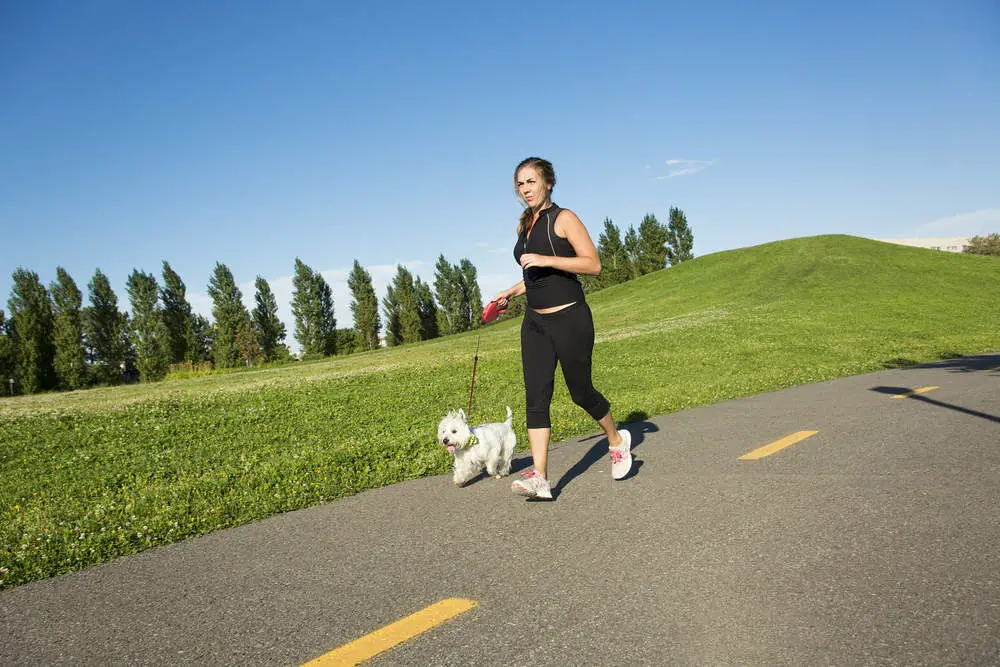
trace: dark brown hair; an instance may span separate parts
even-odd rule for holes
[[[520,217],[517,233],[519,235],[524,231],[531,222],[536,210],[528,205],[521,197],[517,184],[517,175],[520,170],[525,167],[531,167],[535,169],[541,177],[546,185],[550,186],[549,190],[553,189],[556,183],[556,177],[552,163],[539,157],[528,157],[520,162],[517,166],[514,173],[514,184],[515,194],[525,208]],[[539,207],[545,202],[539,202]]]

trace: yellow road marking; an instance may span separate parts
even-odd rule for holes
[[[913,396],[919,394],[925,393],[935,389],[940,388],[937,386],[929,386],[927,387],[919,388],[906,393],[895,395],[891,398],[899,399]]]
[[[752,451],[740,457],[739,460],[756,460],[770,455],[816,434],[818,431],[813,430],[811,431],[801,431],[788,435],[781,439]]]
[[[305,667],[329,667],[347,665],[357,665],[387,650],[475,607],[477,603],[471,600],[454,598],[443,600],[336,649],[307,663]]]

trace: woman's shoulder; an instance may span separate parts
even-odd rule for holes
[[[567,208],[560,208],[553,224],[557,234],[563,237],[567,236],[565,230],[572,226],[578,225],[582,225],[582,222],[576,214],[571,210]]]

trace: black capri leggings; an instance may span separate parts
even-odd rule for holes
[[[521,348],[526,400],[526,420],[528,428],[550,428],[550,405],[553,394],[556,363],[560,365],[572,400],[596,420],[606,417],[610,410],[610,402],[592,386],[592,355],[595,339],[592,313],[586,301],[580,301],[555,313],[543,314],[527,308],[521,330]]]

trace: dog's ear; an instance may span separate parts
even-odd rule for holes
[[[458,415],[463,421],[467,421],[467,418],[465,412],[464,414],[464,409],[459,408]]]

